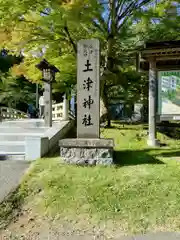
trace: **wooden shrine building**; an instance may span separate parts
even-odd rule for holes
[[[140,57],[138,62],[138,66],[141,71],[149,71],[149,126],[148,145],[154,147],[160,145],[157,139],[156,124],[157,120],[173,120],[178,119],[178,115],[180,121],[180,111],[175,114],[169,114],[163,115],[156,110],[158,109],[157,104],[159,104],[158,97],[159,96],[158,91],[160,91],[158,83],[158,72],[163,71],[171,71],[180,70],[180,41],[167,41],[165,42],[157,42],[147,43],[140,49],[139,54]]]

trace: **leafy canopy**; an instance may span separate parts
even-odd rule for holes
[[[162,39],[162,36],[166,38],[175,33],[175,25],[171,25],[171,32],[167,31],[166,24],[168,20],[167,10],[170,9],[172,1],[168,0],[155,1],[151,0],[71,0],[16,0],[12,1],[8,0],[0,0],[1,7],[0,12],[1,21],[0,32],[1,46],[6,47],[15,53],[22,52],[25,57],[22,64],[13,68],[14,72],[23,74],[32,81],[39,81],[41,78],[41,74],[35,67],[42,57],[45,58],[61,70],[60,74],[57,77],[57,82],[54,86],[54,91],[65,91],[66,88],[71,88],[76,82],[76,44],[79,39],[86,38],[96,38],[100,39],[101,45],[101,74],[103,79],[101,88],[102,94],[105,98],[105,92],[109,91],[109,97],[115,93],[111,91],[113,85],[121,86],[124,96],[129,95],[127,88],[125,79],[129,79],[129,75],[127,74],[125,69],[133,69],[134,61],[134,54],[139,43],[150,39],[153,40]],[[130,82],[136,86],[136,77],[131,77]]]

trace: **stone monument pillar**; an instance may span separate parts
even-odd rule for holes
[[[60,149],[60,155],[63,160],[68,163],[80,164],[85,165],[108,164],[113,164],[113,139],[101,139],[100,136],[100,84],[99,80],[100,72],[100,56],[99,41],[96,39],[89,40],[81,40],[78,42],[77,65],[77,139],[64,139],[59,141]]]
[[[157,85],[156,80],[157,82],[156,65],[156,60],[155,58],[151,58],[150,60],[149,58],[149,132],[147,144],[150,146],[154,147],[159,146],[159,141],[157,140],[156,121],[156,108],[157,100],[156,102],[157,94]]]

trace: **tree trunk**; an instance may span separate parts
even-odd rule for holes
[[[106,96],[102,96],[104,97],[101,97],[100,102],[100,113],[101,121],[107,121],[107,127],[111,127],[111,116],[109,110],[109,105],[106,99]]]
[[[104,98],[103,103],[104,101],[104,105],[106,109],[106,113],[107,127],[110,128],[111,126],[111,115],[109,109],[109,105],[107,97],[107,95],[105,95]]]
[[[113,48],[115,40],[115,36],[117,27],[116,19],[117,15],[116,9],[116,5],[114,0],[110,0],[112,1],[109,1],[109,5],[111,18],[111,23],[109,27],[109,34],[107,40],[107,51],[105,67],[105,71],[102,77],[101,86],[101,95],[104,106],[106,110],[107,127],[111,127],[111,115],[109,109],[108,89],[108,83],[107,85],[108,79],[108,72],[112,72],[114,66],[113,65]]]
[[[100,99],[100,117],[103,122],[106,120],[107,122],[107,126],[110,127],[111,125],[111,118],[109,110],[109,108],[108,94],[107,90],[108,90],[106,84],[107,77],[108,75],[106,69],[105,72],[101,75],[100,82],[100,92],[101,90],[100,94],[101,98]]]
[[[102,96],[100,99],[100,122],[104,122],[106,119],[107,114],[107,110],[104,103]]]
[[[107,49],[107,63],[106,65],[109,72],[111,72],[112,71],[114,66],[112,65],[114,65],[113,60],[113,51],[114,37],[112,33],[111,33],[108,38]],[[108,90],[107,81],[106,83],[108,76],[107,74],[107,77],[104,83],[103,94],[103,98],[105,106],[107,110],[107,127],[111,127],[111,116],[109,108]]]
[[[102,76],[101,83],[101,90],[100,105],[100,120],[101,122],[105,122],[107,120],[108,112],[108,108],[106,96],[104,93],[104,87],[105,83],[104,76]]]
[[[110,128],[111,126],[111,121],[109,117],[108,116],[107,123],[107,127]]]
[[[108,93],[108,88],[107,90],[106,82],[104,85],[102,96],[103,101],[105,109],[106,109],[106,113],[107,127],[111,127],[111,115],[109,109]]]

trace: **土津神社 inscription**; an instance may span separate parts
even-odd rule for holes
[[[99,118],[100,106],[99,73],[99,42],[96,38],[91,40],[80,40],[78,43],[77,68],[78,66],[77,75],[77,138],[99,138]]]

